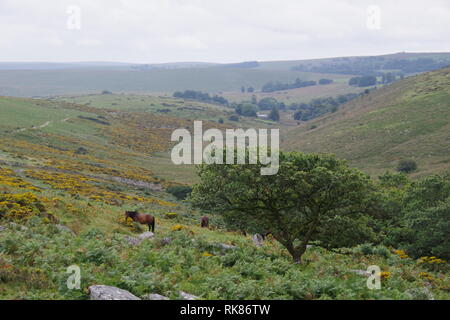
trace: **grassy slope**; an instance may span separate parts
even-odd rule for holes
[[[412,158],[418,163],[419,169],[415,176],[421,176],[444,171],[450,169],[450,68],[445,69],[408,78],[353,101],[343,107],[337,112],[309,122],[289,132],[284,144],[287,149],[309,152],[319,152],[334,153],[343,158],[350,160],[351,164],[372,173],[377,174],[389,169],[394,169],[399,160]],[[317,125],[315,129],[310,128]]]

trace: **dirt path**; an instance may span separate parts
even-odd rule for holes
[[[27,130],[31,130],[42,129],[50,125],[51,123],[51,121],[47,121],[41,125],[37,126],[33,126],[30,128],[22,128],[15,131],[16,132],[22,132]],[[67,122],[70,118],[69,116],[68,118],[62,119],[61,122]]]

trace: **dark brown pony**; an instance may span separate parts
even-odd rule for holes
[[[203,228],[207,228],[209,225],[209,218],[207,216],[203,216],[201,219],[201,227]]]
[[[149,231],[150,231],[154,232],[155,224],[155,217],[151,215],[139,213],[136,211],[126,211],[125,214],[125,219],[132,218],[133,221],[138,222],[141,224],[147,224],[149,227]]]

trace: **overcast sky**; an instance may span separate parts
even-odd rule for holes
[[[141,63],[151,63],[184,61],[233,62],[255,60],[286,60],[355,55],[370,55],[399,52],[439,52],[450,51],[450,0],[444,0],[231,0],[13,0],[0,0],[0,61],[115,61]]]

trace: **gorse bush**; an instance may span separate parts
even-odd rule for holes
[[[413,160],[404,160],[400,161],[397,167],[397,171],[405,173],[409,173],[413,172],[417,170],[417,163]]]
[[[24,219],[26,220],[36,215],[40,215],[46,212],[45,206],[41,200],[37,196],[30,192],[19,194],[0,194],[0,219],[15,220],[20,220]]]

